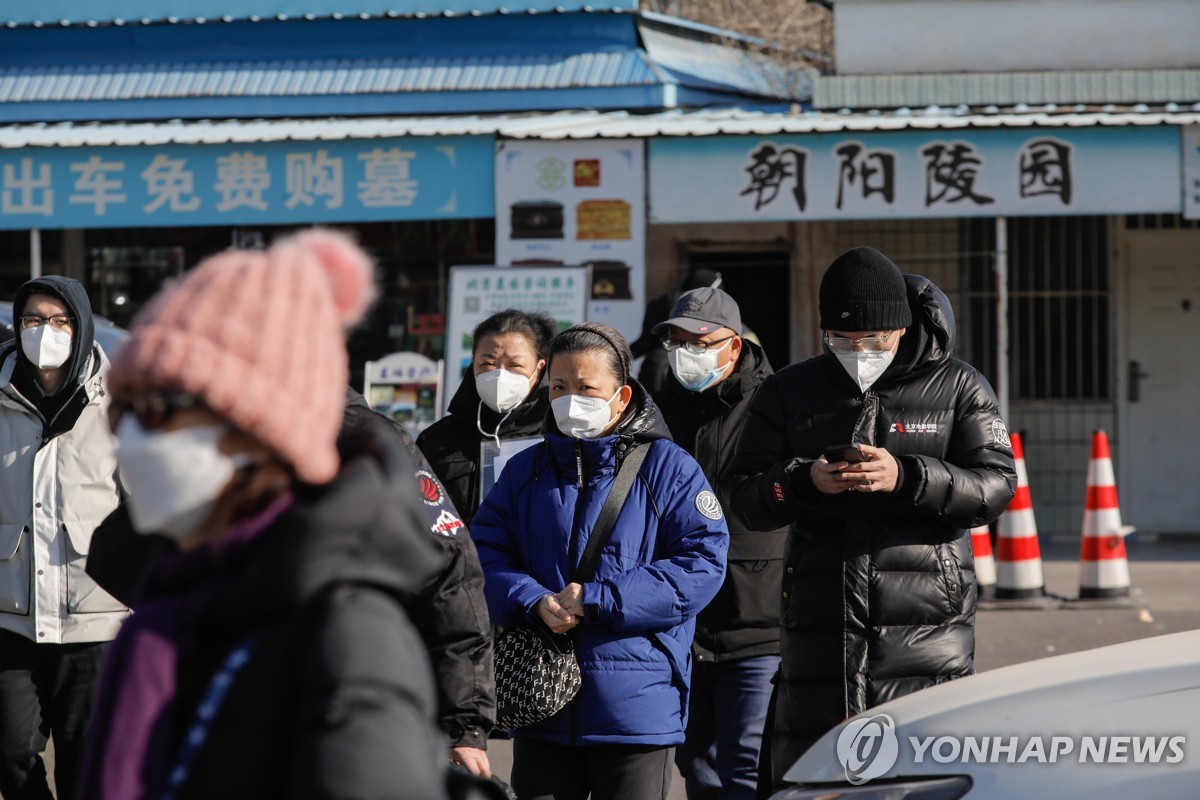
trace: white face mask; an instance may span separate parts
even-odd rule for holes
[[[498,413],[506,413],[519,405],[528,395],[531,390],[531,379],[520,374],[503,369],[496,369],[475,375],[476,388],[482,402]]]
[[[20,335],[23,352],[33,365],[40,369],[54,369],[62,366],[71,355],[72,334],[67,331],[54,328],[47,323],[36,327],[22,330]]]
[[[551,401],[551,408],[560,431],[565,435],[580,439],[588,439],[598,437],[607,428],[613,417],[610,405],[620,395],[620,389],[606,401],[602,398],[578,395],[564,395]]]
[[[117,461],[121,479],[129,493],[128,504],[133,527],[141,534],[159,533],[177,541],[189,537],[208,519],[218,498],[239,468],[249,463],[249,456],[243,453],[232,456],[219,452],[218,442],[227,429],[224,425],[193,426],[165,432],[146,431],[133,415],[127,415],[117,427]]]
[[[684,347],[678,347],[668,353],[669,364],[678,382],[686,389],[692,392],[702,392],[721,379],[723,375],[733,362],[729,362],[724,366],[718,366],[718,354],[733,343],[731,339],[719,347],[707,350],[699,355],[692,354]]]
[[[894,353],[890,351],[859,351],[846,353],[834,352],[839,361],[848,374],[859,386],[863,392],[867,391],[887,369],[894,359]]]

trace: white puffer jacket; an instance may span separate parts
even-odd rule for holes
[[[46,440],[41,418],[11,383],[17,357],[11,345],[4,347],[0,373],[0,529],[0,629],[14,632],[40,644],[110,641],[129,611],[84,573],[92,532],[120,503],[116,477],[115,442],[106,418],[108,400],[103,383],[109,364],[101,349],[93,344],[91,360],[83,374],[89,375],[79,388],[88,400],[71,430]]]

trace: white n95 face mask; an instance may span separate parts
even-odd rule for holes
[[[54,328],[50,325],[44,324],[36,327],[22,330],[20,335],[23,352],[33,365],[40,369],[54,369],[62,366],[71,355],[72,334],[66,331]]]
[[[850,377],[857,383],[863,392],[867,391],[887,369],[894,359],[894,353],[890,351],[860,351],[847,353],[835,352],[837,358]]]
[[[116,429],[117,447],[116,457],[121,479],[129,495],[127,502],[133,527],[141,534],[160,534],[177,541],[191,536],[210,515],[218,498],[232,479],[237,469],[249,463],[249,456],[243,453],[230,456],[219,451],[218,442],[227,429],[224,425],[193,426],[170,431],[146,431],[133,415],[126,415]]]
[[[503,369],[496,369],[475,375],[476,389],[482,402],[494,411],[504,414],[518,406],[528,395],[531,389],[531,379],[520,374]]]
[[[718,366],[718,354],[732,343],[732,339],[717,348],[705,350],[702,354],[697,355],[690,352],[684,347],[678,347],[668,352],[669,364],[678,382],[686,389],[692,392],[701,392],[713,385],[719,379],[732,362],[727,363],[725,367]]]
[[[560,431],[565,435],[579,439],[596,438],[607,428],[612,418],[610,405],[620,394],[620,388],[606,401],[602,398],[578,395],[564,395],[551,401],[551,408]]]

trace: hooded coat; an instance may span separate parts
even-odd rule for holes
[[[215,672],[232,649],[252,634],[256,641],[245,664],[232,679],[177,798],[236,798],[443,797],[445,746],[434,725],[436,697],[427,653],[403,604],[435,573],[440,561],[425,531],[410,462],[397,443],[368,435],[353,438],[343,449],[343,466],[334,482],[321,487],[297,486],[295,500],[223,568],[220,551],[208,573],[220,578],[182,629],[173,700],[163,709],[148,739],[127,737],[122,720],[129,706],[122,702],[121,685],[128,673],[121,660],[123,639],[146,621],[136,613],[113,646],[97,695],[84,775],[87,786],[105,786],[99,775],[136,773],[150,796],[157,796]],[[159,553],[143,579],[133,608],[196,591],[180,581],[169,554]],[[137,759],[127,768],[113,761]]]
[[[447,491],[457,510],[469,524],[480,504],[480,450],[482,442],[492,438],[480,432],[479,427],[504,439],[540,436],[542,423],[549,407],[548,390],[543,377],[521,404],[506,415],[500,414],[481,402],[473,377],[467,374],[448,406],[449,414],[422,431],[417,438],[417,444]]]
[[[691,673],[691,646],[696,614],[713,598],[722,583],[729,536],[723,515],[699,465],[672,441],[661,414],[639,384],[633,382],[634,397],[614,433],[592,439],[573,439],[560,433],[551,415],[546,418],[545,442],[521,452],[510,461],[470,525],[485,573],[485,593],[494,625],[541,624],[533,608],[543,596],[561,591],[568,583],[610,489],[619,463],[631,446],[650,448],[601,554],[593,581],[582,585],[586,619],[572,631],[583,680],[579,694],[555,716],[514,732],[514,736],[542,739],[565,745],[610,744],[669,746],[683,742]]]
[[[828,729],[849,717],[889,700],[973,672],[976,583],[968,529],[998,518],[1015,492],[1016,477],[1008,434],[990,385],[974,368],[950,356],[955,326],[948,299],[932,282],[920,276],[905,276],[914,323],[902,338],[894,362],[865,393],[852,381],[832,352],[787,367],[766,380],[756,397],[725,482],[732,513],[753,530],[790,524],[782,597],[781,665],[766,756],[775,786],[792,763]],[[886,448],[896,459],[901,472],[894,492],[822,494],[812,484],[810,469],[825,447],[850,441]]]
[[[110,640],[129,611],[84,573],[94,528],[120,504],[116,473],[115,442],[107,421],[108,398],[103,384],[109,363],[93,338],[94,328],[90,303],[81,283],[61,276],[47,276],[24,283],[14,297],[14,315],[19,317],[29,297],[36,292],[58,298],[73,316],[71,352],[62,368],[67,375],[59,391],[46,396],[36,381],[37,370],[25,355],[19,337],[0,347],[0,452],[4,465],[4,480],[0,482],[0,627],[42,644],[69,644]]]

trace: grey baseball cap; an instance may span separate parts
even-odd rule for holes
[[[693,334],[704,334],[725,326],[740,336],[743,330],[739,307],[731,296],[719,288],[703,287],[686,292],[680,296],[667,320],[655,326],[652,330],[652,334],[660,334],[670,326],[674,326]]]

